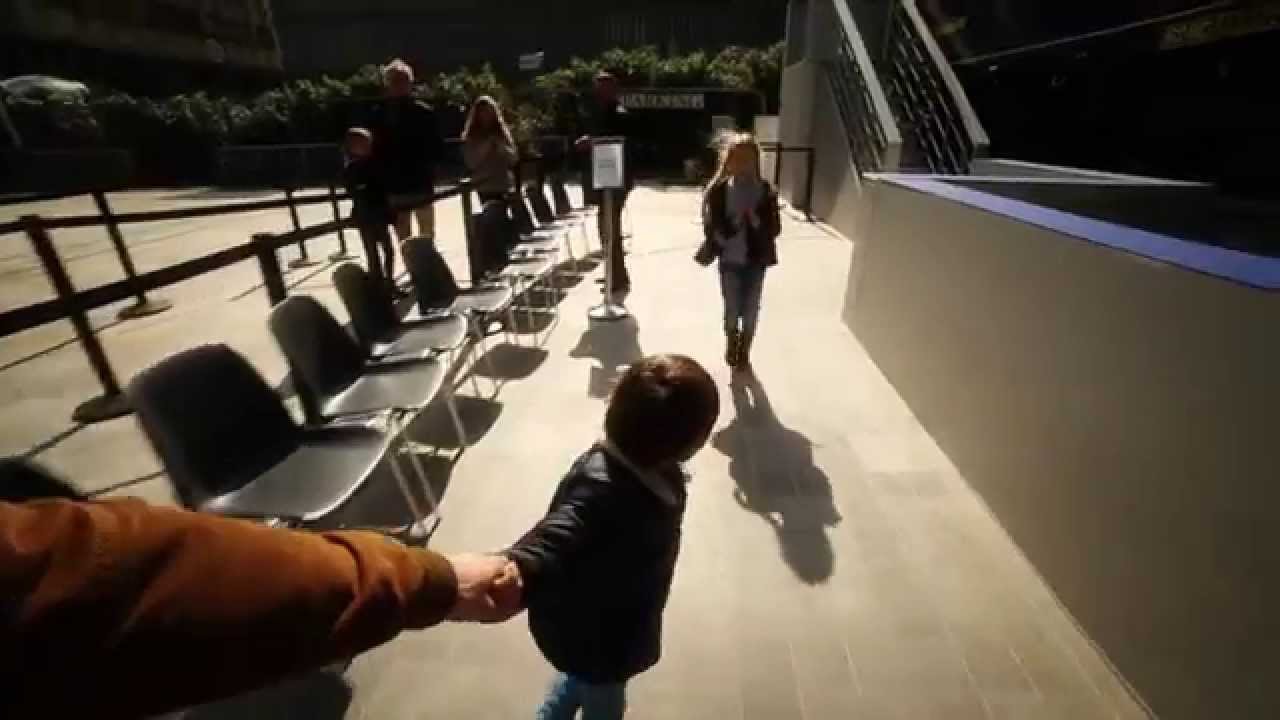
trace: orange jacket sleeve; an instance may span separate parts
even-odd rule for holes
[[[194,705],[268,684],[293,672],[322,666],[382,644],[403,629],[429,627],[445,618],[456,600],[457,580],[448,561],[433,553],[403,547],[375,534],[348,532],[317,534],[271,529],[242,521],[149,506],[134,500],[98,503],[46,501],[17,505],[0,503],[0,718],[59,717],[82,713],[94,717],[138,717]]]

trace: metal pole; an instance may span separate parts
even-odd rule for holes
[[[781,176],[781,160],[783,153],[783,147],[781,143],[776,143],[775,148],[774,187],[776,191],[780,188]]]
[[[121,231],[108,202],[104,191],[94,191],[92,195],[119,260],[127,280],[134,285],[137,281],[137,273]],[[117,317],[122,320],[143,317],[166,311],[172,307],[172,302],[165,299],[150,300],[143,290],[135,289],[136,303],[121,310]]]
[[[27,234],[61,303],[64,316],[71,321],[77,337],[103,389],[103,394],[79,405],[71,415],[74,422],[85,424],[100,422],[129,414],[131,410],[105,352],[82,307],[73,285],[39,216],[28,215],[22,218]]]
[[[806,149],[807,165],[808,163],[807,171],[804,212],[809,220],[812,221],[812,201],[815,172],[815,151],[813,147],[808,147]]]
[[[267,293],[270,305],[274,306],[284,301],[287,296],[287,289],[283,276],[274,244],[276,239],[273,235],[266,233],[259,233],[252,236],[252,241],[255,247],[255,252],[258,259],[263,280],[263,286]]]
[[[330,261],[337,262],[354,259],[354,256],[350,254],[345,236],[344,228],[339,227],[337,232],[339,241],[340,249],[329,256]],[[329,194],[333,215],[334,221],[341,221],[341,213],[337,195],[336,183],[331,182],[329,185]]]
[[[310,259],[305,238],[298,241],[298,247],[300,256],[289,263],[290,268],[299,268],[313,266],[319,263],[317,261]],[[288,187],[285,191],[286,198],[294,231],[296,232],[301,230],[301,225],[292,189]]]

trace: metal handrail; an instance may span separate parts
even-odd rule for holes
[[[898,122],[912,137],[930,172],[948,174],[967,174],[972,158],[986,154],[989,140],[961,85],[912,0],[894,0],[886,32],[885,54],[881,69],[887,81],[890,102]]]
[[[856,167],[861,172],[891,171],[897,169],[898,151],[902,141],[887,95],[883,88],[846,0],[834,0],[833,4],[839,20],[840,39],[834,59],[827,61],[827,76]]]

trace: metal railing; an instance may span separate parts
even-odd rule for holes
[[[798,154],[804,156],[806,163],[805,173],[806,182],[802,205],[797,208],[802,211],[812,220],[812,202],[815,168],[815,149],[810,146],[798,147],[788,146],[775,142],[765,142],[760,144],[763,153],[775,153],[776,159],[773,169],[773,183],[775,191],[780,191],[782,180],[782,173],[784,157],[788,154]]]
[[[0,224],[0,235],[25,232],[56,294],[55,298],[0,313],[0,338],[62,320],[70,320],[80,345],[101,386],[102,394],[79,405],[71,417],[77,423],[100,422],[130,413],[117,376],[87,315],[90,311],[131,298],[145,298],[147,293],[222,269],[256,256],[263,276],[262,286],[273,305],[284,299],[287,289],[277,252],[288,244],[304,248],[306,241],[356,227],[355,220],[339,215],[337,202],[341,197],[331,188],[329,193],[299,197],[287,192],[286,198],[164,210],[113,214],[107,206],[99,215],[48,217],[27,214],[17,221]],[[249,242],[145,273],[136,273],[119,232],[120,224],[196,218],[282,208],[290,208],[295,230],[278,234],[256,233]],[[76,289],[53,241],[52,230],[106,226],[126,272],[124,279],[85,290]],[[298,221],[297,205],[331,204],[335,213],[333,221],[303,228]],[[463,212],[471,212],[465,197],[471,183],[463,179],[457,186],[436,192],[433,201],[464,195]]]
[[[826,74],[845,133],[855,166],[860,173],[896,170],[901,139],[886,96],[857,26],[845,0],[833,0],[839,20],[839,38],[834,57],[826,62]]]
[[[892,110],[904,137],[908,139],[904,169],[923,169],[936,174],[968,174],[972,158],[985,155],[989,141],[959,82],[916,6],[914,0],[893,0],[883,45],[884,53],[880,68]]]

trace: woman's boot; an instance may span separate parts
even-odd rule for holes
[[[726,340],[725,361],[731,367],[737,367],[740,343],[740,333],[736,330],[726,330]]]

